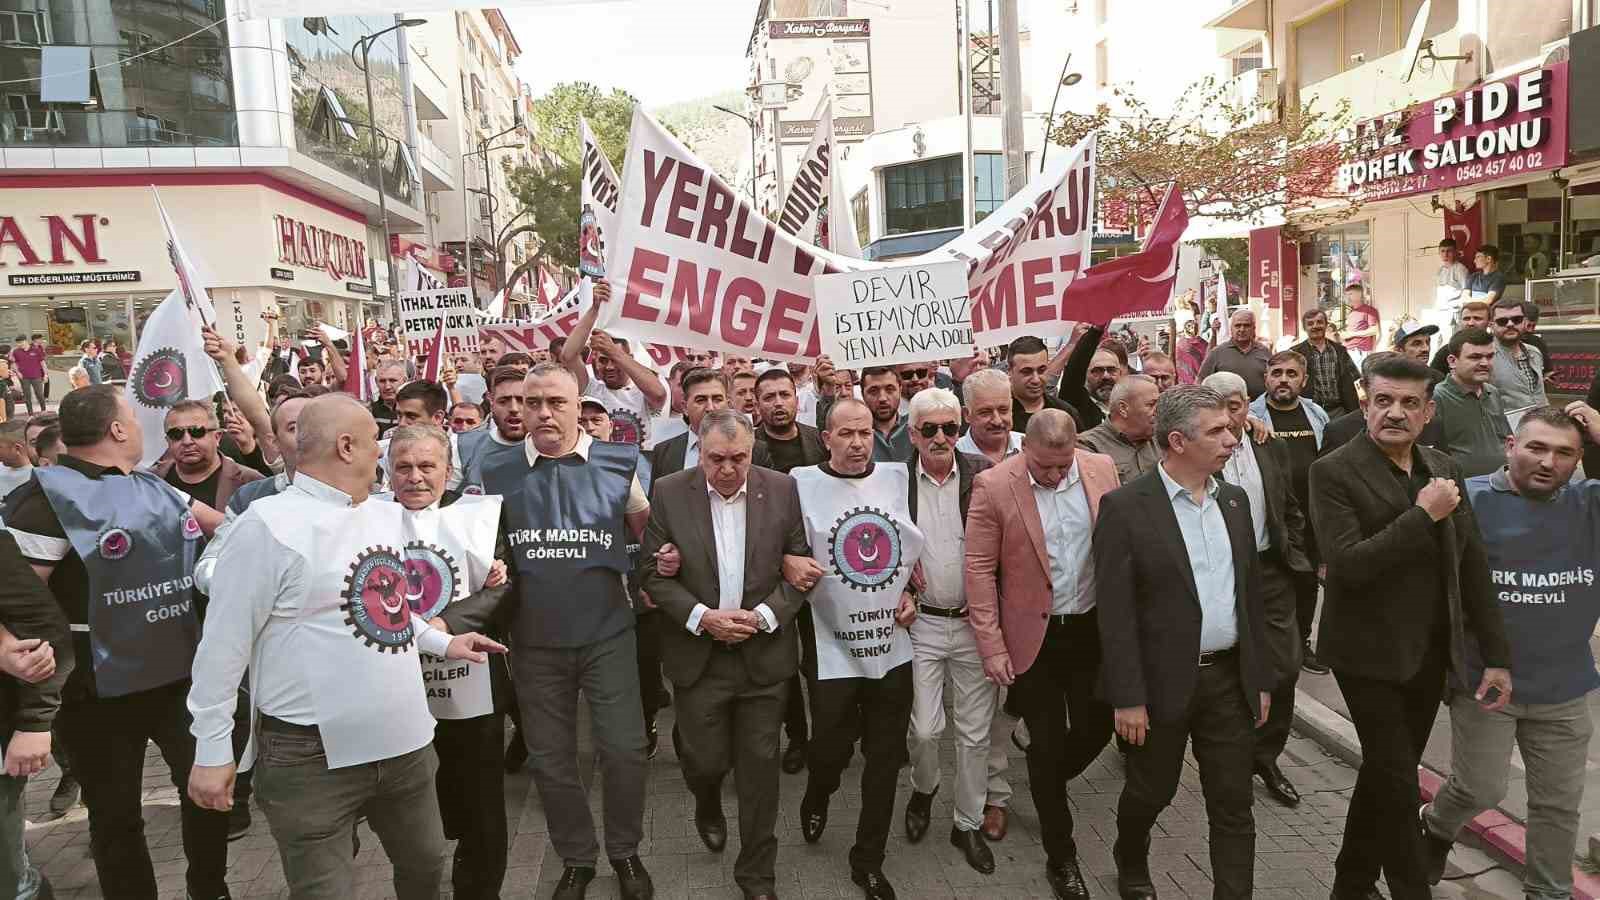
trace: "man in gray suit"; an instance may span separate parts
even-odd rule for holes
[[[790,677],[798,671],[798,648],[792,622],[805,597],[783,579],[783,556],[808,556],[810,549],[795,483],[789,476],[751,465],[755,437],[748,421],[737,412],[723,409],[706,413],[698,425],[699,465],[657,480],[653,488],[656,501],[644,537],[644,589],[671,622],[661,630],[663,668],[674,685],[678,717],[677,744],[686,780],[696,801],[695,826],[706,846],[716,853],[725,846],[727,826],[720,799],[722,781],[730,767],[735,771],[742,845],[734,876],[747,898],[775,897],[776,825],[779,800],[779,736]]]

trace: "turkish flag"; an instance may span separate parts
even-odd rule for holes
[[[1474,257],[1478,249],[1483,243],[1484,231],[1481,202],[1476,200],[1469,206],[1446,207],[1444,211],[1445,236],[1456,241],[1458,252],[1456,258],[1470,270],[1475,270]]]
[[[1174,183],[1167,190],[1140,251],[1089,267],[1067,287],[1063,309],[1065,316],[1078,321],[1105,324],[1118,317],[1138,313],[1164,310],[1169,302],[1177,273],[1179,242],[1188,224],[1188,214],[1179,187]]]

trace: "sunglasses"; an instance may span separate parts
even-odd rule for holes
[[[919,426],[918,430],[923,438],[931,440],[934,436],[942,431],[946,437],[954,438],[959,434],[960,426],[955,423],[934,424],[930,423]]]
[[[928,378],[931,374],[931,370],[926,368],[903,370],[899,372],[899,377],[903,380],[920,380]]]
[[[1521,315],[1504,317],[1494,319],[1495,324],[1504,327],[1510,325],[1522,324],[1525,320],[1525,317]]]
[[[452,425],[463,426],[476,424],[477,420],[471,418],[461,417],[455,417],[450,420]]]
[[[200,441],[214,430],[205,426],[190,426],[169,428],[165,430],[165,436],[169,442],[179,442],[186,434],[192,439]]]

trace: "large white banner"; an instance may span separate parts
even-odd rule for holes
[[[807,363],[822,352],[812,277],[881,266],[839,255],[794,239],[764,218],[702,162],[642,111],[636,111],[631,132],[614,247],[609,249],[609,276],[616,290],[603,321],[606,326],[644,341]],[[907,262],[961,261],[966,267],[975,339],[982,345],[1006,343],[1021,335],[1065,335],[1074,316],[1064,303],[1066,288],[1089,261],[1094,175],[1094,138],[1052,158],[1049,169],[973,229],[941,248]]]
[[[786,233],[806,242],[832,250],[824,224],[819,235],[819,227],[827,213],[831,191],[832,159],[834,148],[831,102],[827,102],[819,115],[818,126],[810,144],[799,161],[778,216],[778,225]]]

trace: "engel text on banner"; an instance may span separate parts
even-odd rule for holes
[[[818,275],[885,267],[824,250],[791,237],[765,218],[645,113],[635,111],[610,270],[617,291],[615,317],[605,325],[621,334],[649,342],[790,361],[809,361],[822,352],[812,279]],[[966,267],[974,333],[980,344],[1005,343],[1023,334],[1064,335],[1075,316],[1063,304],[1067,286],[1089,258],[1094,149],[1092,137],[1065,153],[1053,156],[1047,172],[956,241],[908,262],[961,261]]]
[[[442,335],[445,353],[474,353],[478,347],[479,321],[476,306],[469,287],[463,286],[436,290],[399,292],[398,299],[400,321],[408,346],[408,354],[413,358],[429,354],[436,335]]]
[[[965,271],[960,261],[943,261],[818,276],[814,281],[822,335],[822,349],[835,364],[850,369],[970,356],[973,350]]]

